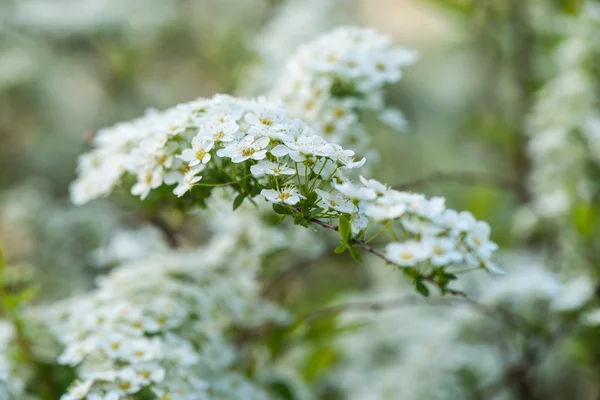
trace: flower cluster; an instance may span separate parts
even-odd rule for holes
[[[95,139],[96,149],[81,157],[79,178],[72,186],[73,202],[80,203],[107,194],[120,182],[127,184],[126,174],[138,178],[128,190],[144,199],[156,188],[172,185],[174,194],[200,205],[215,186],[230,186],[239,194],[234,200],[234,209],[247,198],[262,196],[282,218],[291,216],[296,224],[306,226],[316,222],[339,220],[343,252],[346,247],[357,258],[353,246],[361,243],[369,221],[382,224],[393,241],[386,247],[387,261],[399,267],[423,265],[431,270],[425,276],[425,269],[416,271],[415,279],[425,278],[442,286],[448,283],[443,267],[466,263],[493,271],[498,271],[490,258],[497,247],[489,239],[489,225],[474,220],[471,214],[446,210],[442,198],[428,199],[421,195],[396,191],[377,181],[361,178],[363,184],[355,185],[347,175],[349,171],[361,168],[367,160],[355,160],[355,152],[323,139],[302,121],[290,118],[281,104],[271,103],[264,99],[248,100],[218,95],[210,99],[202,99],[161,112],[152,112],[140,119],[100,131]],[[396,232],[400,228],[405,240],[401,244]]]
[[[249,67],[245,74],[241,92],[245,94],[263,93],[273,87],[273,77],[279,76],[286,63],[287,59],[299,45],[306,43],[332,27],[343,9],[342,5],[344,0],[284,0],[276,9],[273,16],[251,40],[250,47],[259,58],[257,63]]]
[[[236,367],[238,350],[225,335],[236,326],[253,326],[269,321],[284,321],[285,315],[272,305],[258,298],[258,287],[254,278],[256,267],[245,262],[247,256],[237,241],[219,240],[210,242],[206,248],[190,252],[167,253],[121,266],[99,281],[99,289],[81,297],[67,300],[52,307],[49,325],[57,338],[64,342],[65,349],[58,359],[59,363],[77,367],[79,380],[71,385],[63,400],[86,399],[124,399],[137,394],[162,399],[226,399],[233,398],[266,399],[266,392],[246,378],[241,368]]]
[[[303,46],[292,56],[278,82],[272,91],[273,96],[283,99],[291,116],[301,118],[310,125],[322,136],[337,143],[350,145],[357,151],[362,153],[369,148],[370,138],[361,123],[361,115],[368,111],[377,113],[382,121],[397,129],[402,129],[405,123],[404,118],[398,110],[386,108],[383,96],[383,88],[387,85],[399,81],[402,75],[401,69],[415,61],[416,57],[415,52],[407,49],[393,47],[389,38],[369,29],[353,27],[340,27]]]
[[[0,321],[0,400],[9,400],[15,398],[25,398],[24,388],[28,379],[30,379],[31,371],[28,370],[29,366],[14,362],[11,358],[15,352],[14,346],[15,336],[13,325],[5,321]]]
[[[533,208],[537,215],[550,218],[567,215],[576,203],[590,201],[596,186],[590,179],[589,164],[600,164],[600,113],[598,107],[600,99],[595,88],[596,61],[600,53],[600,6],[588,1],[578,17],[568,21],[565,28],[566,35],[555,52],[557,70],[555,75],[540,92],[537,102],[529,119],[529,152],[533,161],[532,185],[535,198]]]
[[[529,365],[535,377],[536,388],[551,397],[559,385],[566,385],[573,393],[591,381],[555,379],[564,375],[564,369],[574,368],[571,346],[554,346],[546,341],[545,335],[561,335],[559,341],[572,344],[573,329],[558,329],[565,306],[569,303],[569,308],[588,301],[590,279],[583,277],[565,285],[541,263],[543,258],[540,254],[513,254],[506,254],[503,263],[511,266],[510,273],[500,278],[472,275],[475,280],[470,293],[478,304],[474,306],[468,302],[436,302],[411,299],[409,293],[403,293],[394,277],[384,270],[375,271],[373,286],[368,292],[338,300],[342,304],[350,305],[340,319],[342,325],[363,327],[337,338],[337,346],[339,362],[330,376],[330,384],[341,391],[345,399],[364,399],[400,398],[410,400],[427,398],[436,399],[478,398],[483,393],[502,393],[501,397],[511,398],[511,379],[506,374],[531,356],[530,351],[539,351],[541,367]],[[380,312],[354,310],[351,305],[362,304],[382,304]],[[583,322],[591,322],[594,312],[583,315]],[[533,331],[527,331],[528,323],[535,327]],[[547,357],[551,357],[553,363],[546,363]],[[528,341],[534,344],[530,348],[526,345]],[[572,314],[565,320],[573,321]]]

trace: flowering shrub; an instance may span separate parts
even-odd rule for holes
[[[377,146],[373,133],[412,130],[394,103],[396,93],[389,92],[418,57],[416,51],[392,45],[392,39],[367,28],[343,26],[317,37],[349,10],[347,1],[255,1],[238,5],[221,25],[208,22],[230,3],[205,0],[145,6],[137,21],[128,14],[137,4],[117,6],[114,0],[104,0],[93,8],[80,5],[63,19],[71,0],[52,6],[45,0],[0,6],[26,34],[14,34],[22,48],[35,49],[35,35],[48,36],[48,55],[84,57],[94,68],[77,67],[100,80],[86,87],[94,117],[62,121],[70,130],[120,119],[147,104],[165,105],[199,92],[225,92],[163,109],[149,109],[143,116],[86,134],[90,149],[78,158],[77,176],[69,188],[73,210],[61,202],[70,174],[50,173],[0,197],[0,233],[9,257],[0,259],[0,400],[131,400],[397,398],[548,398],[559,392],[584,399],[597,397],[599,303],[597,277],[598,252],[597,161],[597,40],[598,11],[594,4],[553,6],[527,2],[474,4],[451,0],[440,2],[464,23],[471,18],[480,49],[495,55],[489,72],[469,74],[463,87],[451,61],[437,69],[456,76],[422,85],[423,68],[409,78],[424,98],[410,99],[410,120],[422,120],[420,111],[432,115],[428,89],[445,89],[452,96],[436,118],[448,139],[438,154],[423,146],[437,126],[418,124],[418,135],[396,137],[398,142],[418,141],[424,170],[439,162],[445,170],[410,180],[400,172],[419,173],[414,146]],[[489,225],[472,214],[493,222],[500,245],[513,246],[508,225],[514,210],[541,218],[535,234],[517,244],[526,249],[527,258],[499,255],[509,274],[493,278],[484,272],[502,275]],[[484,119],[481,144],[462,147],[448,122],[471,96],[482,108],[465,107],[468,120]],[[0,90],[48,104],[41,94],[19,92],[41,69],[12,67],[6,79],[0,65]],[[17,140],[33,153],[48,154],[0,177],[12,181],[61,160],[41,142]],[[468,167],[482,156],[488,168],[508,168],[490,177],[445,171],[447,159]],[[159,83],[143,72],[158,59],[173,73]],[[35,112],[18,104],[6,114],[25,110],[27,121],[16,133],[38,125]],[[567,263],[553,255],[570,245],[580,261]],[[45,90],[62,84],[49,74],[38,77]],[[458,194],[435,182],[475,186]],[[0,131],[12,132],[12,115],[0,119]],[[535,69],[550,53],[555,58],[547,69]],[[189,73],[204,77],[206,85],[195,87]],[[423,47],[425,63],[437,46]],[[553,256],[541,262],[542,250]]]
[[[471,214],[446,209],[442,198],[428,199],[421,195],[397,191],[377,181],[360,177],[360,184],[355,184],[350,177],[367,159],[355,160],[354,151],[326,141],[304,122],[290,118],[283,107],[263,99],[247,100],[218,95],[210,99],[201,99],[161,112],[154,111],[139,119],[100,131],[93,140],[97,148],[81,157],[79,168],[80,176],[72,186],[72,198],[75,203],[82,204],[94,198],[108,195],[121,181],[132,194],[145,200],[154,189],[159,199],[165,198],[175,204],[202,205],[214,186],[231,186],[238,194],[233,203],[234,210],[245,200],[260,197],[273,204],[273,211],[284,219],[289,216],[298,225],[307,226],[313,223],[338,231],[342,241],[337,251],[349,250],[353,257],[360,259],[355,245],[366,246],[366,233],[369,223],[383,225],[372,237],[384,231],[394,240],[385,247],[385,255],[378,253],[394,266],[405,267],[422,293],[428,291],[422,280],[434,283],[444,291],[454,275],[445,272],[445,267],[463,263],[497,272],[497,268],[491,258],[497,246],[489,240],[489,225],[474,219]],[[126,176],[136,177],[134,182],[129,188]],[[172,194],[160,188],[173,185]],[[397,239],[400,234],[409,239],[401,242]],[[331,225],[332,220],[340,221],[338,226]]]

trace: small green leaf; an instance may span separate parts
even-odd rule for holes
[[[4,285],[4,274],[5,260],[3,252],[1,246],[0,249],[0,292],[2,292],[2,289]]]
[[[403,271],[407,277],[412,278],[410,279],[415,280],[419,277],[419,273],[415,268],[411,267],[405,267],[404,266]]]
[[[234,199],[233,204],[233,210],[235,210],[241,206],[246,196],[245,194],[240,194]]]
[[[289,215],[290,213],[290,212],[289,208],[281,204],[273,204],[273,206],[272,207],[275,213],[283,215]]]
[[[287,215],[281,215],[278,219],[278,223],[282,223],[287,217]]]
[[[352,246],[348,246],[348,248],[349,252],[353,259],[359,262],[362,262],[362,259],[359,251],[357,249]]]
[[[418,292],[422,295],[426,297],[430,296],[430,292],[428,288],[423,282],[419,281],[418,280],[415,284],[415,287]]]
[[[313,208],[309,213],[308,217],[310,218],[314,218],[318,216],[318,215],[324,211],[324,209],[319,207],[315,207],[317,208]]]
[[[340,254],[344,252],[347,246],[347,243],[343,242],[333,251],[337,254]]]
[[[309,204],[314,204],[316,203],[318,199],[318,194],[315,192],[313,192],[306,196],[305,202]]]
[[[300,215],[296,215],[294,218],[294,224],[299,225],[304,227],[308,227],[310,224],[310,223],[304,216]]]
[[[342,243],[347,243],[350,241],[352,233],[351,227],[350,223],[346,217],[342,215],[342,216],[339,217],[338,228],[339,234],[342,241]]]

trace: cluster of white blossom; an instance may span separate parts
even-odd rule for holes
[[[316,38],[320,34],[331,28],[339,17],[340,12],[344,12],[352,0],[285,0],[275,8],[273,16],[251,40],[250,47],[258,57],[257,63],[249,67],[245,74],[245,79],[241,83],[242,87],[240,92],[247,94],[260,94],[273,87],[273,77],[280,76],[288,58],[298,46]]]
[[[347,176],[348,171],[362,167],[366,160],[354,160],[355,153],[323,138],[302,121],[290,118],[281,104],[268,102],[264,99],[248,100],[219,95],[209,99],[200,99],[162,112],[154,111],[139,119],[99,131],[94,140],[96,148],[80,158],[78,179],[72,185],[72,200],[79,205],[94,198],[107,195],[121,182],[135,195],[145,198],[154,190],[162,186],[174,186],[173,194],[195,201],[196,188],[209,190],[213,187],[227,185],[237,190],[241,197],[261,195],[269,202],[279,206],[276,212],[300,217],[307,224],[318,218],[328,220],[347,215],[352,227],[352,234],[360,236],[367,227],[368,221],[401,226],[408,241],[389,244],[386,250],[389,262],[401,267],[425,263],[436,268],[465,262],[494,271],[499,271],[490,259],[497,246],[489,240],[489,225],[475,220],[470,213],[459,213],[446,209],[442,198],[428,199],[421,195],[396,191],[376,181],[361,178],[362,185],[355,185]],[[135,183],[129,188],[124,175],[136,177]],[[400,240],[393,234],[394,243]]]
[[[121,264],[141,258],[150,254],[165,252],[168,248],[159,231],[149,226],[145,226],[134,230],[119,229],[114,232],[107,244],[96,249],[90,254],[90,262],[93,267],[102,267],[113,266]]]
[[[341,299],[340,304],[380,303],[384,307],[379,311],[353,309],[351,305],[341,316],[342,325],[363,326],[337,339],[340,361],[329,379],[349,399],[407,399],[520,398],[511,395],[510,373],[527,355],[523,349],[522,334],[528,330],[527,323],[555,333],[561,325],[561,313],[567,312],[565,305],[581,305],[590,298],[576,290],[576,286],[589,295],[590,279],[579,277],[576,285],[562,284],[560,279],[541,264],[541,257],[529,254],[510,254],[502,262],[513,267],[506,276],[490,279],[473,275],[469,291],[479,306],[463,302],[437,302],[435,298],[427,300],[411,299],[408,293],[398,289],[397,281],[384,270],[378,271],[373,287],[368,292],[355,297]],[[561,380],[573,366],[573,362],[563,346],[542,347],[542,358],[553,360],[540,369],[534,368],[530,374],[536,374],[536,388],[551,397],[562,384],[574,391],[582,382],[574,379],[567,381]],[[528,333],[528,340],[544,342]],[[503,307],[504,314],[495,312],[493,307]],[[567,339],[573,330],[564,329],[563,333]],[[514,320],[506,321],[508,314],[514,314]],[[583,315],[582,322],[587,323],[590,318]]]
[[[209,242],[206,247],[195,251],[166,253],[121,266],[99,281],[99,288],[83,296],[66,300],[51,307],[49,325],[56,337],[64,343],[65,349],[58,359],[59,363],[77,367],[79,380],[73,383],[62,399],[129,399],[135,394],[144,394],[161,399],[228,399],[235,398],[264,399],[268,397],[261,388],[247,379],[237,364],[240,354],[227,335],[234,327],[253,327],[270,320],[275,323],[286,321],[286,314],[258,297],[259,289],[255,276],[259,263],[255,254],[241,246],[235,239],[224,235]]]
[[[321,135],[329,140],[347,145],[362,153],[369,149],[370,137],[366,132],[360,118],[366,111],[378,114],[380,120],[396,129],[403,129],[406,120],[399,111],[385,106],[383,88],[400,80],[402,73],[402,68],[413,63],[416,59],[416,53],[411,50],[393,47],[390,38],[370,29],[354,27],[340,27],[304,45],[292,56],[285,69],[272,91],[272,95],[283,100],[290,115],[303,119]]]
[[[533,168],[531,180],[534,196],[533,212],[537,215],[549,218],[563,216],[569,213],[577,203],[590,201],[594,192],[598,190],[597,184],[591,180],[589,172],[590,164],[600,165],[600,98],[596,87],[597,61],[600,54],[600,6],[592,2],[587,2],[577,17],[573,17],[558,25],[564,28],[564,37],[554,54],[556,69],[555,75],[541,91],[530,118],[528,131],[530,136],[529,151],[533,161]]]
[[[6,321],[0,321],[0,400],[11,400],[17,398],[25,398],[24,389],[27,379],[29,379],[27,365],[16,363],[11,358],[11,352],[14,353],[15,351],[13,343],[15,339],[13,325]]]

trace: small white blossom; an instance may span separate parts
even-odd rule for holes
[[[234,163],[239,163],[249,159],[258,160],[263,160],[266,156],[267,150],[265,150],[269,143],[269,138],[263,136],[256,139],[252,136],[248,136],[239,141],[231,143],[224,148],[217,151],[217,155],[221,157],[230,157]]]
[[[386,258],[395,264],[401,266],[414,266],[419,263],[426,260],[430,256],[431,252],[429,247],[418,241],[411,240],[402,243],[396,242],[389,243],[386,247],[386,251],[385,252]]]
[[[196,136],[192,141],[192,149],[185,149],[179,157],[184,161],[188,162],[190,167],[196,166],[201,163],[205,164],[209,162],[211,158],[210,152],[214,145],[214,141],[210,139],[206,139],[201,136]]]
[[[285,165],[269,161],[262,160],[257,164],[251,166],[250,170],[253,175],[258,177],[266,175],[272,175],[276,176],[283,175],[296,175],[296,170]]]
[[[288,187],[280,190],[273,190],[263,189],[260,194],[265,197],[269,202],[278,203],[284,203],[289,205],[293,205],[297,204],[300,200],[306,198],[298,192],[298,190],[292,187]]]

